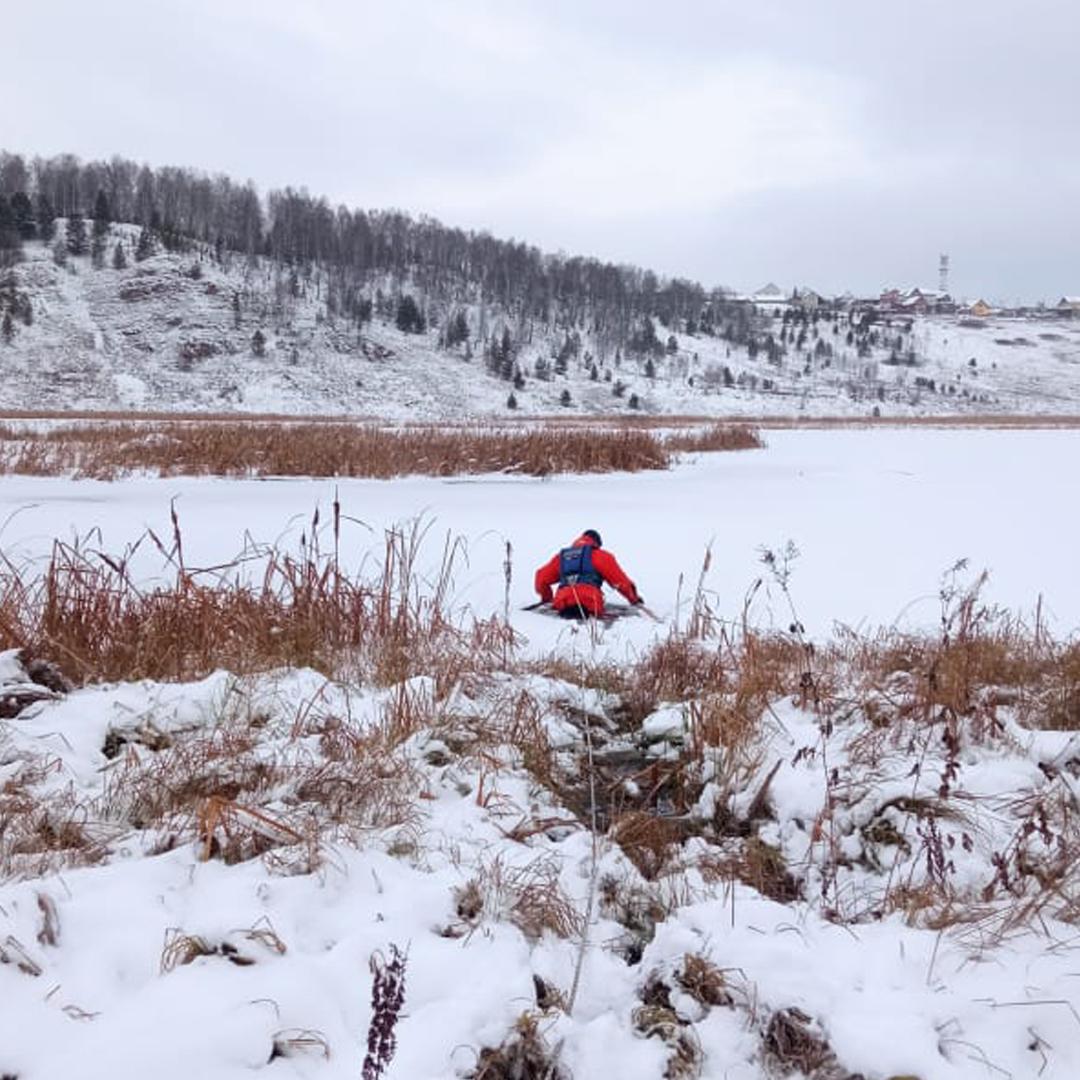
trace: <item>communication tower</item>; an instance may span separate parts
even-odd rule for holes
[[[949,270],[949,254],[941,254],[939,258],[939,291],[944,294],[948,294],[949,290],[948,286]]]

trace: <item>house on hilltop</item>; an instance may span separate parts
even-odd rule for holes
[[[882,292],[877,303],[877,310],[883,313],[911,315],[946,314],[955,312],[956,306],[951,296],[945,292],[914,287],[906,289],[891,288]]]
[[[1068,317],[1076,317],[1080,316],[1080,296],[1063,296],[1056,306],[1057,313]]]
[[[984,318],[992,314],[994,309],[984,299],[980,298],[968,307],[967,313],[975,317]]]
[[[827,304],[825,298],[814,290],[804,286],[795,289],[792,298],[795,306],[808,313],[812,313]]]
[[[751,295],[750,300],[753,305],[764,312],[769,313],[780,312],[791,307],[791,298],[776,285],[770,282],[766,285]]]

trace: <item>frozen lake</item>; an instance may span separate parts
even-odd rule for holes
[[[990,571],[987,599],[1030,613],[1041,597],[1050,626],[1063,635],[1080,625],[1080,580],[1072,565],[1079,518],[1076,478],[1080,431],[872,429],[769,431],[765,451],[690,456],[672,472],[541,479],[494,477],[447,480],[416,478],[396,481],[133,479],[116,483],[13,477],[0,481],[0,544],[11,559],[46,556],[53,539],[94,534],[92,547],[119,553],[148,527],[168,539],[170,499],[180,515],[188,566],[226,563],[243,549],[246,539],[295,549],[317,506],[325,528],[336,488],[345,516],[342,556],[352,567],[381,554],[383,529],[419,517],[430,524],[422,562],[438,562],[446,532],[465,538],[469,556],[455,577],[455,598],[483,615],[502,610],[504,544],[513,544],[515,607],[531,601],[534,568],[587,527],[598,529],[653,609],[666,620],[675,617],[681,572],[684,598],[695,585],[706,546],[712,544],[713,563],[708,580],[715,608],[725,617],[738,618],[747,590],[762,572],[760,549],[794,543],[800,552],[790,583],[799,614],[812,634],[827,633],[835,621],[865,629],[882,624],[936,626],[940,577],[957,559],[968,558],[971,572]],[[758,624],[788,624],[787,610],[775,590],[761,589],[752,610]],[[567,632],[559,622],[522,614],[517,623],[539,646]],[[643,620],[607,631],[630,648],[657,631]],[[135,564],[143,577],[161,573],[162,557],[145,544]]]

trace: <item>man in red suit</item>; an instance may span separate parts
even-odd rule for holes
[[[634,584],[621,568],[613,555],[603,550],[600,534],[595,530],[589,528],[572,545],[561,550],[536,572],[535,587],[542,603],[550,603],[562,617],[579,619],[602,616],[604,611],[602,585],[606,583],[622,594],[632,606],[643,604]]]

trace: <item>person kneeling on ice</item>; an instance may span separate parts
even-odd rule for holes
[[[589,528],[570,546],[562,549],[536,572],[535,587],[542,603],[550,603],[563,618],[581,619],[602,616],[604,612],[602,585],[606,583],[622,594],[632,606],[644,604],[634,584],[621,568],[613,554],[602,550],[602,539],[597,531]],[[558,587],[552,596],[552,589],[557,583]]]

